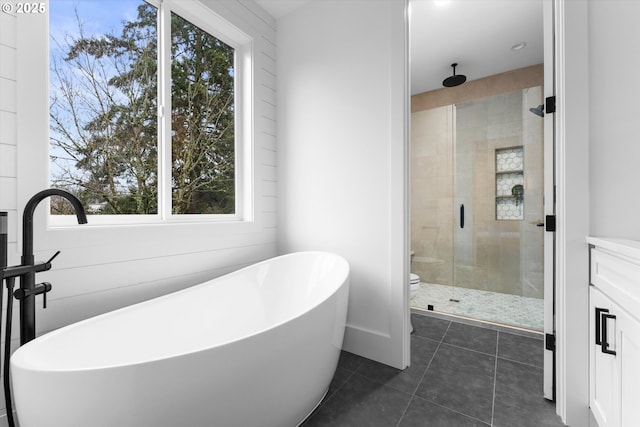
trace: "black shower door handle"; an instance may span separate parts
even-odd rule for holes
[[[461,204],[460,207],[460,228],[464,228],[464,204]]]

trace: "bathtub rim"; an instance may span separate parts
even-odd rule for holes
[[[21,369],[26,371],[39,372],[64,373],[95,371],[138,366],[204,352],[212,349],[230,345],[268,332],[296,320],[327,302],[342,290],[344,286],[350,287],[350,263],[343,257],[335,253],[326,251],[297,251],[269,258],[246,266],[225,274],[173,292],[99,314],[64,326],[39,336],[15,350],[10,359],[10,369]],[[335,288],[316,304],[303,311],[267,327],[217,344],[213,346],[204,346],[194,350],[177,352],[158,357],[124,363],[104,364],[97,366],[74,368],[57,368],[47,365],[36,365],[32,363],[28,363],[23,360],[22,354],[41,341],[52,339],[70,329],[78,327],[104,317],[114,316],[123,311],[132,310],[141,305],[148,304],[158,300],[170,298],[176,294],[192,292],[201,287],[205,287],[210,282],[225,277],[240,274],[244,271],[274,261],[272,260],[294,257],[303,254],[307,254],[328,256],[336,258],[346,266],[345,273]]]

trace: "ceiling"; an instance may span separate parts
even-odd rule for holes
[[[452,74],[451,63],[459,63],[455,73],[466,75],[468,81],[536,64],[543,63],[543,27],[542,0],[410,0],[410,40],[411,94],[442,88],[442,80]],[[312,0],[255,0],[261,6],[277,20]],[[512,46],[523,42],[527,44],[521,50],[511,50]]]
[[[410,39],[411,93],[415,94],[435,89],[442,88],[442,80],[452,74],[451,63],[459,63],[455,73],[466,75],[468,81],[532,65],[543,63],[543,23],[542,0],[411,0],[410,5]],[[513,51],[511,47],[525,41],[526,47]]]

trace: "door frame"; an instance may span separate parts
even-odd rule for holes
[[[588,304],[589,262],[586,238],[589,234],[589,51],[588,47],[589,31],[589,1],[543,0],[553,4],[555,77],[556,93],[555,134],[556,221],[555,288],[556,312],[556,411],[567,425],[589,426],[589,361]]]
[[[544,324],[543,331],[546,337],[551,336],[555,337],[555,232],[544,231]],[[545,111],[544,120],[544,163],[544,200],[543,207],[545,219],[545,229],[547,225],[546,217],[555,215],[555,115]],[[555,95],[554,28],[554,14],[552,1],[543,1],[543,37],[544,91],[543,98],[546,99]],[[555,376],[556,372],[555,355],[555,346],[547,345],[547,338],[543,343],[543,394],[546,399],[555,401]]]
[[[550,4],[552,15],[551,29],[544,28],[546,33],[553,29],[553,39],[555,67],[554,73],[556,89],[555,137],[556,221],[557,227],[555,235],[556,247],[554,258],[556,265],[554,273],[555,287],[556,373],[556,412],[567,425],[589,425],[588,356],[588,330],[585,318],[588,314],[588,248],[585,239],[589,232],[589,181],[588,164],[589,123],[588,38],[588,2],[557,0],[542,0],[546,11]],[[405,364],[409,361],[409,334],[404,332],[402,343],[405,351]],[[405,330],[409,321],[409,298],[403,302],[405,317]],[[407,250],[404,254],[404,264],[409,265],[409,255]],[[409,221],[410,210],[405,209],[405,221]],[[405,62],[409,79],[410,69],[407,56]],[[408,170],[405,170],[405,180],[408,180]],[[405,113],[410,116],[410,108]],[[404,7],[408,9],[408,0]]]

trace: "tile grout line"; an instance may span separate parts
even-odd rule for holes
[[[411,397],[405,409],[397,422],[396,427],[397,427],[401,424],[403,419],[406,414],[408,409],[415,398],[420,396],[416,396],[416,393],[420,385],[424,380],[425,376],[443,342],[444,338],[450,327],[453,321],[447,321],[449,322],[446,329],[438,342],[438,344],[431,357],[421,377],[416,386],[411,394]],[[430,338],[423,337],[416,335],[421,338],[430,339]]]
[[[411,394],[412,396],[413,397],[417,391],[420,385],[423,382],[427,372],[433,361],[438,351],[443,343],[444,338],[450,327],[452,322],[450,321],[449,320],[449,324],[438,342],[438,344],[422,375],[418,384],[415,388]]]
[[[447,326],[443,329],[441,319],[434,323],[426,322],[415,332],[432,332],[433,338],[417,334],[411,336],[412,343],[415,343],[420,351],[414,361],[421,368],[408,375],[400,376],[410,381],[391,382],[400,371],[383,369],[382,375],[378,375],[371,365],[365,363],[366,358],[356,355],[352,358],[345,358],[344,367],[340,376],[344,379],[327,398],[304,420],[314,424],[335,425],[349,421],[358,420],[373,426],[401,427],[416,422],[430,422],[427,414],[437,414],[450,423],[446,425],[455,425],[454,420],[460,419],[460,423],[466,422],[483,427],[498,427],[502,422],[513,423],[510,425],[520,425],[515,418],[519,412],[512,410],[511,405],[504,406],[504,381],[511,383],[513,378],[519,378],[520,373],[538,377],[542,369],[530,363],[536,363],[533,350],[539,347],[532,342],[525,341],[525,345],[508,331],[499,331],[492,329],[493,333],[489,336],[477,333],[475,327],[467,330],[466,326],[474,327],[461,322],[465,327],[459,329],[456,321],[446,320]],[[434,366],[435,358],[441,349],[445,351],[438,361],[447,359],[450,351],[454,354],[458,351],[466,351],[470,366],[475,365],[471,358],[482,358],[485,373],[488,367],[486,363],[490,363],[490,357],[494,357],[494,372],[492,388],[492,405],[490,417],[486,419],[480,419],[461,411],[467,411],[468,405],[463,402],[445,400],[446,405],[430,399],[437,397],[428,393],[431,388],[434,372],[440,364]],[[377,405],[376,400],[371,400],[371,390],[378,389],[374,383],[378,384],[399,399],[397,403],[405,403],[404,409],[401,405],[394,405],[393,411],[396,418],[396,424],[392,419],[387,423],[377,416],[373,418],[361,409],[370,408],[371,404]],[[366,406],[361,405],[361,399],[353,399],[351,395],[351,386],[357,378],[361,378],[367,382],[362,384],[357,380],[358,388],[353,390],[361,392],[365,389],[369,395],[364,397],[368,400]],[[498,420],[497,402],[497,369],[499,364],[508,370],[508,375],[503,372],[501,382],[501,403],[500,420]],[[480,348],[485,349],[490,342],[490,338],[495,339],[494,353],[476,350],[464,346],[466,342],[477,347],[476,342],[483,344]],[[482,407],[486,407],[486,375],[484,373],[482,400]],[[462,376],[463,382],[455,381],[462,389],[466,388],[466,377]],[[424,396],[416,394],[419,389],[428,392]],[[501,341],[505,341],[505,351],[500,351]],[[349,398],[343,394],[342,389],[349,390]],[[459,393],[461,389],[451,388],[452,393]],[[448,381],[446,375],[442,383],[445,388]],[[460,345],[445,342],[452,339]],[[326,410],[327,404],[332,407],[331,411]],[[448,338],[448,332],[452,332],[452,338]],[[532,424],[538,425],[533,418]],[[468,396],[473,402],[473,395]],[[426,359],[428,364],[423,365]],[[412,383],[416,385],[408,387]],[[341,404],[344,398],[345,404]]]
[[[496,345],[495,356],[494,375],[493,394],[492,403],[491,426],[494,427],[495,407],[496,394],[497,372],[498,357],[499,349],[500,333],[499,330],[497,334]]]
[[[441,404],[432,400],[427,399],[416,395],[414,398],[423,400],[429,403],[439,407],[447,410],[448,411],[461,415],[464,417],[477,421],[485,425],[489,425],[491,427],[488,423],[483,420],[468,414],[459,411],[449,407]]]
[[[471,348],[458,345],[450,343],[442,342],[442,344],[459,349],[460,349],[464,350],[483,355],[488,356],[495,356],[495,353],[489,353]]]
[[[534,339],[542,340],[543,335],[542,332],[513,325],[502,324],[480,319],[449,313],[438,311],[434,311],[426,310],[416,306],[411,306],[412,312],[420,316],[434,318],[486,329]]]
[[[411,396],[403,412],[399,418],[397,424],[396,422],[396,427],[399,427],[403,420],[403,419],[407,412],[409,408],[415,397],[415,395],[411,395]]]
[[[506,361],[533,368],[540,370],[543,370],[544,368],[540,366],[514,359],[512,359],[505,357],[500,357],[498,358]]]
[[[454,321],[447,320],[449,323],[440,340],[438,341],[417,335],[417,337],[438,342],[438,345],[425,369],[421,378],[413,392],[409,403],[412,403],[416,398],[424,400],[434,405],[463,416],[480,422],[486,424],[483,420],[480,419],[446,406],[434,401],[420,397],[415,394],[420,384],[424,381],[427,371],[431,365],[438,351],[442,345],[445,345],[464,350],[472,351],[472,352],[484,355],[491,355],[486,353],[444,342],[444,340],[450,328]],[[408,406],[395,427],[399,426],[409,406]],[[495,395],[495,371],[494,373],[494,397]],[[496,350],[495,354],[497,355],[497,333],[496,336]],[[492,420],[493,418],[493,407],[492,409]],[[492,421],[491,419],[490,424],[491,426]]]
[[[304,421],[305,423],[313,418],[327,402],[331,401],[340,389],[355,375],[357,370],[360,367],[361,361],[356,368],[352,371],[350,373],[344,381],[329,395],[328,393],[322,401],[318,405],[315,409]]]
[[[474,420],[477,425],[487,427],[495,427],[499,425],[497,418],[497,371],[499,360],[503,360],[502,365],[510,368],[512,363],[517,373],[522,369],[527,368],[526,372],[535,372],[540,373],[541,368],[519,360],[514,360],[503,356],[515,355],[516,359],[520,357],[520,352],[513,352],[512,345],[517,345],[519,341],[512,342],[511,336],[514,335],[503,331],[495,331],[495,335],[490,338],[495,338],[495,348],[493,354],[488,352],[484,352],[461,346],[444,342],[447,340],[448,332],[452,331],[452,336],[458,338],[458,330],[454,324],[456,321],[447,321],[448,325],[444,328],[440,328],[442,324],[425,329],[435,332],[441,330],[443,331],[438,339],[426,337],[416,334],[411,336],[411,340],[419,340],[418,347],[424,350],[431,348],[431,357],[425,352],[420,352],[420,357],[414,361],[425,367],[421,371],[417,370],[410,376],[411,382],[418,380],[415,386],[411,387],[406,387],[407,383],[402,387],[397,388],[393,385],[388,384],[389,380],[388,375],[378,376],[368,369],[364,369],[363,361],[361,356],[353,360],[359,363],[354,364],[350,359],[348,366],[354,366],[354,369],[344,370],[345,378],[327,399],[322,402],[318,407],[304,422],[316,419],[316,422],[321,421],[327,422],[330,417],[326,416],[330,413],[322,410],[328,404],[334,406],[333,401],[341,401],[343,397],[341,391],[346,385],[354,381],[354,378],[362,378],[379,384],[384,387],[401,393],[405,396],[402,400],[408,397],[403,408],[401,406],[394,410],[398,417],[395,424],[390,420],[392,424],[384,424],[393,427],[399,427],[410,424],[413,421],[419,421],[415,416],[422,413],[430,407],[443,409],[436,411],[445,411],[450,415],[443,415],[446,419],[451,420],[461,417],[468,420]],[[492,405],[490,419],[480,419],[460,411],[461,410],[465,411],[466,406],[454,405],[451,407],[441,404],[426,397],[418,396],[417,392],[426,381],[428,371],[430,381],[434,372],[431,368],[436,368],[433,364],[440,350],[446,351],[442,347],[443,345],[455,349],[468,351],[471,358],[471,353],[475,353],[477,357],[484,357],[486,361],[490,363],[490,357],[494,357],[494,372],[492,390]],[[504,401],[501,403],[500,420],[507,419],[512,415],[509,409],[504,407]],[[507,346],[504,352],[500,352],[501,341],[506,340],[504,345]],[[376,426],[380,424],[381,419],[371,421]],[[504,392],[503,382],[504,378],[501,381],[501,397]],[[423,365],[425,357],[428,357],[427,364]],[[367,376],[367,372],[372,372],[372,377]],[[352,407],[354,403],[358,407],[357,402],[351,402]],[[523,358],[527,360],[533,360],[530,358]],[[426,387],[430,386],[427,381]],[[483,337],[484,342],[487,337]],[[503,365],[506,361],[508,365]],[[346,419],[351,419],[348,415]],[[517,368],[518,365],[523,368]],[[405,416],[408,421],[405,422]],[[431,325],[427,323],[426,326]]]

